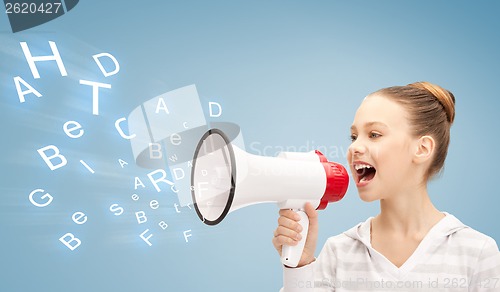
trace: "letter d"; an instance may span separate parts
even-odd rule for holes
[[[215,102],[209,102],[209,111],[210,117],[220,117],[222,113],[222,108],[220,104]],[[216,106],[217,108],[217,113],[214,113],[212,109],[214,108],[211,106]]]

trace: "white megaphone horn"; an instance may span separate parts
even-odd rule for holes
[[[195,151],[191,176],[191,192],[195,209],[199,217],[205,224],[214,225],[220,223],[228,213],[243,207],[259,203],[270,202],[277,203],[280,209],[292,209],[298,212],[301,217],[300,223],[302,227],[302,238],[296,246],[283,246],[281,261],[287,266],[296,267],[300,259],[306,239],[309,223],[308,217],[303,210],[305,204],[309,202],[318,209],[324,209],[329,202],[341,200],[347,191],[349,178],[346,169],[338,163],[328,162],[324,155],[317,151],[313,151],[305,153],[293,152],[282,152],[276,157],[267,157],[250,154],[233,145],[224,133],[218,129],[210,129],[202,137]]]

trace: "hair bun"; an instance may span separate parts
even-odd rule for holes
[[[410,86],[419,88],[424,89],[431,93],[442,105],[446,113],[448,122],[451,124],[453,123],[455,115],[455,98],[453,94],[449,91],[437,85],[428,82],[422,81],[424,82],[416,82],[408,85]]]

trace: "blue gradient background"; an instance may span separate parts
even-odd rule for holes
[[[136,106],[164,92],[196,83],[205,112],[209,101],[219,102],[223,108],[222,117],[211,120],[235,122],[241,126],[247,149],[250,153],[273,156],[283,148],[306,150],[326,146],[328,159],[346,163],[344,153],[349,145],[349,128],[356,110],[364,95],[383,87],[427,80],[452,90],[457,98],[457,115],[445,171],[441,177],[430,184],[431,197],[439,209],[454,214],[466,224],[500,241],[499,215],[500,201],[497,187],[500,158],[497,152],[499,137],[497,111],[500,106],[498,91],[500,60],[500,5],[492,1],[137,1],[81,1],[72,11],[56,20],[24,32],[11,34],[6,14],[0,18],[0,116],[1,120],[0,291],[277,291],[282,283],[281,266],[271,240],[277,217],[277,206],[257,205],[233,212],[217,227],[205,226],[186,206],[177,214],[173,206],[177,199],[171,192],[156,193],[145,177],[148,171],[134,166],[129,142],[120,137],[114,127],[114,120],[129,114]],[[363,203],[352,186],[344,199],[321,212],[318,251],[328,237],[339,233],[377,213],[378,203]],[[69,77],[61,77],[54,62],[38,63],[41,79],[33,79],[19,44],[26,40],[34,55],[50,54],[48,41],[56,41]],[[68,166],[51,172],[35,150],[50,144],[57,145],[68,160]],[[113,53],[122,66],[118,74],[104,78],[91,56],[103,52]],[[81,79],[113,84],[100,92],[100,116],[91,115],[91,88],[77,83]],[[19,75],[43,94],[41,99],[29,96],[24,104],[19,103],[13,79]],[[55,196],[52,204],[44,208],[36,208],[28,200],[29,192],[41,187]],[[70,140],[61,129],[67,120],[76,120],[85,128],[84,137]],[[67,232],[72,232],[83,241],[81,246],[72,252],[57,240]],[[87,224],[79,225],[72,222],[71,214],[83,210],[89,217]],[[138,237],[148,227],[153,234],[151,248]],[[122,216],[114,216],[108,209],[114,202],[126,209]],[[133,180],[136,175],[146,183],[146,189],[134,191]],[[148,222],[138,225],[134,213],[143,210],[148,216]],[[93,176],[79,164],[81,158],[97,171]],[[151,210],[148,205],[153,198],[160,202],[159,210]],[[186,244],[182,231],[190,229],[192,236]],[[170,225],[164,232],[156,225],[163,220]],[[117,159],[123,159],[130,164],[122,170]],[[129,198],[134,192],[141,196],[137,202]]]

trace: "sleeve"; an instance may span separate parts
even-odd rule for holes
[[[500,252],[496,243],[492,238],[488,237],[483,246],[477,262],[477,264],[474,270],[469,291],[478,292],[484,292],[488,291],[489,292],[500,291]]]
[[[334,287],[335,279],[335,268],[337,259],[332,246],[328,240],[315,262],[299,268],[291,268],[283,267],[283,287],[279,292],[328,292],[335,291]]]

